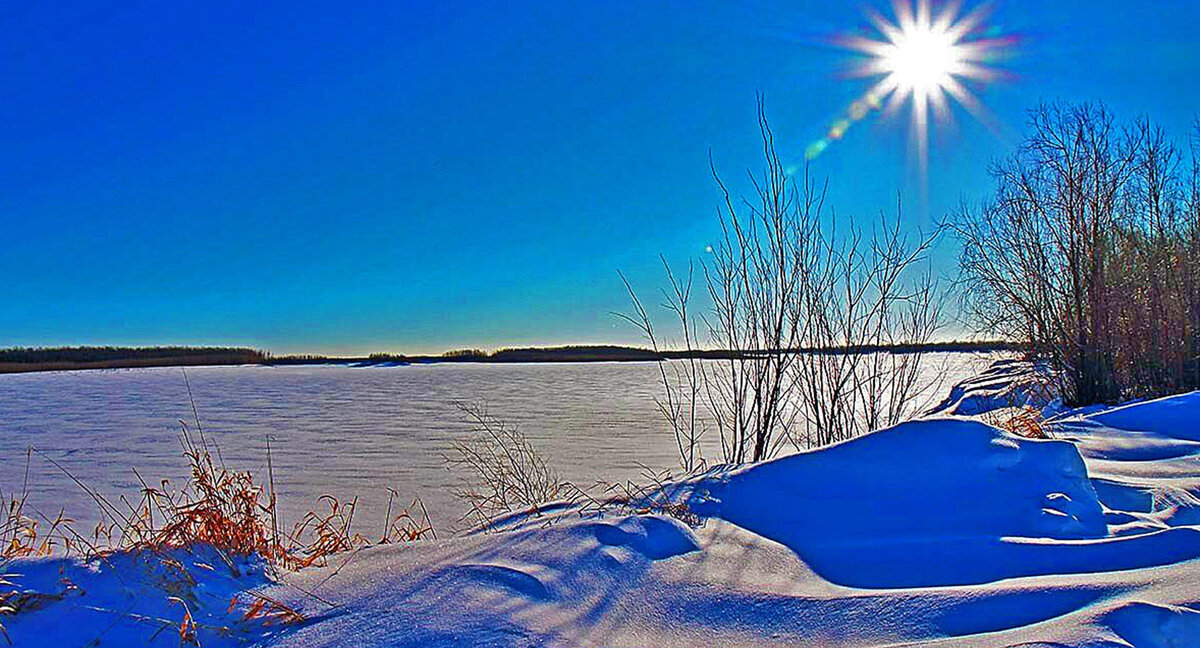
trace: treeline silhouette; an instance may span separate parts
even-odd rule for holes
[[[438,363],[511,363],[656,361],[690,359],[728,359],[754,356],[754,352],[719,349],[659,350],[613,345],[570,345],[554,347],[503,348],[490,353],[476,349],[455,350],[438,355],[410,355],[391,353],[373,353],[366,357],[332,357],[317,355],[297,355],[272,357],[269,364],[283,365],[294,364],[350,364],[367,366],[389,364]],[[861,345],[837,347],[784,349],[782,353],[817,353],[826,354],[881,353],[955,352],[987,352],[1018,351],[1024,348],[1019,343],[993,340],[977,341],[956,341],[919,344]]]
[[[270,355],[266,352],[249,348],[227,347],[195,347],[173,346],[139,347],[83,346],[46,348],[36,347],[23,347],[0,349],[0,373],[77,369],[122,368],[165,366],[264,364],[270,362]]]
[[[490,353],[479,349],[454,350],[438,355],[410,355],[380,352],[364,357],[338,357],[315,354],[274,355],[267,351],[233,347],[193,347],[177,346],[131,347],[103,346],[41,348],[24,347],[0,349],[0,373],[87,369],[137,368],[142,367],[258,364],[279,366],[329,364],[365,366],[442,363],[517,363],[657,361],[687,359],[725,359],[743,357],[739,352],[726,350],[654,351],[649,349],[611,345],[571,345],[554,347],[504,348]],[[1018,344],[996,341],[953,341],[916,345],[861,346],[823,349],[796,349],[785,351],[792,353],[872,353],[877,352],[910,353],[936,351],[1010,351],[1019,349]]]

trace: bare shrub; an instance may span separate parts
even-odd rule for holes
[[[963,245],[960,261],[965,306],[981,326],[1027,343],[1030,354],[1048,359],[1060,372],[1062,393],[1069,404],[1113,402],[1129,397],[1158,395],[1200,386],[1200,241],[1200,186],[1195,145],[1192,149],[1190,176],[1185,170],[1182,154],[1160,129],[1144,118],[1122,127],[1103,106],[1050,104],[1030,110],[1030,132],[1014,156],[994,166],[996,196],[978,208],[963,206],[953,219],[953,227]]]
[[[702,268],[711,308],[697,317],[689,315],[691,276],[681,281],[667,268],[671,291],[664,291],[664,305],[681,327],[688,365],[673,363],[672,371],[660,367],[664,396],[659,406],[676,437],[685,470],[695,465],[693,447],[709,417],[719,434],[725,463],[755,462],[772,456],[787,444],[815,446],[839,441],[915,415],[918,398],[928,390],[920,374],[921,348],[941,327],[941,291],[928,273],[917,272],[941,229],[914,237],[904,235],[899,210],[893,219],[881,215],[877,225],[866,229],[851,219],[840,219],[825,207],[826,188],[809,177],[807,167],[798,179],[787,171],[775,150],[774,139],[760,100],[759,121],[765,168],[749,177],[754,190],[750,198],[735,201],[713,167],[713,174],[724,198],[719,215],[722,234]],[[638,326],[657,351],[659,340],[638,296],[629,290],[636,314],[624,317]],[[714,360],[696,362],[697,348],[705,344],[714,350]],[[702,417],[696,414],[697,401],[703,403]]]
[[[755,191],[754,199],[735,202],[711,163],[712,173],[725,199],[719,218],[723,236],[713,248],[712,258],[705,263],[705,279],[713,307],[707,322],[712,344],[732,352],[707,374],[706,388],[716,426],[720,430],[724,457],[727,462],[759,461],[775,453],[779,441],[786,439],[793,413],[786,409],[797,386],[791,371],[805,332],[805,291],[811,261],[820,251],[815,246],[824,199],[824,187],[819,192],[806,175],[799,186],[786,172],[775,151],[772,135],[760,100],[759,123],[766,167],[759,176],[750,175]]]
[[[471,437],[453,443],[451,453],[443,458],[447,467],[460,473],[463,485],[454,493],[472,507],[467,517],[478,525],[488,527],[495,518],[505,513],[555,500],[564,486],[561,479],[518,428],[491,415],[484,404],[459,403],[458,406],[471,426]]]
[[[689,263],[686,279],[677,278],[664,258],[660,257],[671,290],[662,292],[662,306],[673,314],[680,327],[685,357],[679,362],[658,362],[661,396],[655,396],[656,407],[668,424],[676,442],[682,468],[685,473],[692,473],[703,469],[706,463],[699,445],[706,430],[706,423],[702,417],[702,412],[705,382],[702,363],[693,353],[697,343],[697,322],[690,309],[695,264]],[[615,313],[640,329],[655,354],[662,352],[651,318],[628,281],[621,275],[634,309],[634,314]]]
[[[850,219],[842,229],[814,230],[815,254],[807,261],[803,305],[804,343],[811,352],[794,364],[799,410],[804,424],[803,443],[809,447],[838,442],[912,417],[932,385],[922,374],[923,344],[928,343],[941,327],[941,300],[938,288],[928,271],[921,272],[919,267],[939,232],[913,238],[903,234],[899,208],[894,219],[882,215],[870,234]]]

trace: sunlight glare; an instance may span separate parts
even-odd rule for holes
[[[927,92],[942,88],[947,80],[958,68],[960,62],[954,43],[947,33],[930,28],[914,27],[895,42],[883,56],[883,64],[892,76],[898,88]]]
[[[967,86],[967,82],[983,83],[994,80],[999,74],[987,65],[1014,42],[1012,38],[995,36],[995,29],[982,27],[988,5],[982,5],[960,17],[961,2],[950,1],[935,16],[929,0],[893,0],[894,21],[873,10],[868,10],[866,15],[881,38],[874,39],[861,36],[845,36],[835,39],[835,44],[866,54],[867,58],[852,70],[852,77],[881,77],[837,118],[823,137],[809,145],[805,155],[810,160],[822,154],[833,143],[843,138],[851,126],[873,111],[885,108],[891,113],[907,101],[911,107],[911,130],[922,175],[927,165],[928,132],[930,120],[944,121],[950,118],[950,97],[987,126],[992,127],[992,118]]]

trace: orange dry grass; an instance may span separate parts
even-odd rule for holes
[[[165,480],[159,489],[144,486],[141,504],[119,535],[130,548],[159,550],[205,544],[234,556],[260,555],[272,560],[280,555],[281,547],[266,519],[275,512],[272,507],[261,502],[265,489],[255,483],[249,472],[230,471],[216,465],[202,438],[200,444],[195,443],[185,428],[181,437],[191,469],[191,477],[186,487],[174,493],[168,490],[169,484]]]
[[[309,511],[286,535],[278,529],[277,498],[247,472],[230,471],[214,462],[203,436],[193,439],[185,425],[181,437],[191,469],[191,477],[185,489],[172,493],[166,481],[160,489],[144,487],[141,505],[120,534],[130,548],[158,550],[203,544],[215,548],[229,556],[259,555],[275,566],[295,570],[326,564],[328,557],[370,544],[364,536],[352,530],[357,498],[345,503],[330,495],[320,497],[325,512]],[[383,543],[399,538],[416,541],[434,533],[426,513],[422,525],[406,510],[392,519],[390,498]]]
[[[142,481],[141,499],[136,506],[124,502],[123,510],[77,480],[51,458],[41,455],[69,476],[99,504],[108,521],[98,525],[90,542],[74,531],[71,520],[61,514],[42,528],[37,520],[25,515],[25,495],[9,500],[0,496],[4,517],[0,522],[0,566],[6,559],[55,553],[60,547],[65,555],[81,549],[91,555],[102,555],[120,550],[145,550],[161,554],[167,550],[204,545],[216,549],[226,558],[260,556],[273,566],[294,570],[325,563],[329,556],[371,544],[352,528],[357,499],[344,503],[327,494],[320,498],[324,512],[310,511],[288,533],[280,530],[276,494],[257,482],[249,471],[231,471],[215,460],[201,431],[195,437],[184,424],[179,438],[190,467],[190,477],[182,488],[175,488],[165,479],[155,488]],[[392,504],[396,494],[392,489],[380,544],[436,537],[421,500],[414,500],[411,510],[421,509],[420,518],[407,509],[392,517]]]
[[[78,552],[98,558],[123,550],[145,552],[156,557],[168,575],[158,587],[184,610],[179,623],[162,619],[145,619],[162,625],[163,630],[177,630],[181,646],[198,645],[198,625],[187,603],[196,582],[167,551],[205,546],[215,549],[236,574],[235,557],[261,556],[271,567],[295,570],[327,564],[329,556],[371,544],[352,528],[357,499],[344,503],[329,495],[319,498],[328,512],[309,511],[288,534],[280,531],[269,444],[267,449],[268,485],[258,484],[250,472],[227,470],[219,458],[215,462],[197,418],[196,437],[183,423],[180,438],[191,473],[183,488],[174,488],[164,479],[157,488],[142,482],[141,498],[136,506],[121,498],[120,507],[88,487],[50,457],[31,447],[29,455],[35,452],[63,472],[96,502],[106,520],[96,527],[91,541],[78,534],[63,513],[53,520],[33,511],[45,524],[27,515],[28,479],[20,497],[7,498],[0,494],[0,617],[30,610],[63,596],[21,592],[5,576],[4,566],[10,559],[59,553],[69,555]],[[410,510],[420,509],[420,518],[406,509],[393,517],[392,504],[396,494],[392,489],[379,544],[416,541],[436,535],[421,500],[415,500]],[[242,624],[294,624],[306,621],[301,613],[259,593],[245,592],[252,600],[240,620]],[[0,622],[0,639],[9,640],[4,625]],[[239,604],[236,596],[230,602],[230,612]]]
[[[315,565],[323,566],[328,556],[358,548],[367,544],[365,537],[351,531],[354,513],[357,503],[357,498],[343,504],[332,496],[324,495],[319,499],[329,507],[329,512],[324,515],[311,511],[305,515],[297,525],[292,535],[292,546],[290,551],[286,551],[283,556],[285,564],[297,569]]]
[[[248,596],[255,599],[243,614],[241,621],[246,622],[257,621],[264,625],[270,625],[275,623],[284,624],[296,624],[305,622],[305,617],[297,611],[280,602],[261,593],[247,592]],[[235,609],[239,601],[239,597],[235,595],[230,601],[229,609],[230,613]]]
[[[39,521],[26,514],[26,501],[28,493],[27,489],[19,496],[7,497],[0,492],[0,553],[0,566],[12,558],[50,555],[58,544],[69,544],[70,540],[65,538],[61,530],[73,522],[61,513],[54,520],[46,520],[48,527],[45,531],[40,530]],[[28,467],[26,473],[26,485],[28,472]]]
[[[15,614],[21,609],[28,608],[33,597],[21,594],[14,583],[8,579],[4,568],[11,559],[33,556],[42,556],[51,554],[59,543],[60,529],[71,523],[62,515],[49,523],[49,529],[44,533],[39,531],[39,522],[25,514],[26,494],[9,499],[0,492],[0,512],[3,516],[0,520],[0,617]],[[0,623],[0,638],[12,644],[3,623]]]
[[[1044,422],[1044,418],[1038,409],[1028,406],[1007,408],[994,414],[986,422],[1016,435],[1034,439],[1047,439],[1052,438]]]

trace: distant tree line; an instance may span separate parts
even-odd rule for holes
[[[248,348],[226,347],[191,347],[175,346],[141,347],[85,346],[48,348],[23,347],[0,349],[0,373],[62,369],[200,365],[260,364],[270,362],[270,355],[266,352]]]
[[[502,363],[652,361],[695,359],[750,358],[754,353],[724,349],[656,350],[612,345],[570,345],[555,347],[506,348],[492,352],[476,349],[453,350],[439,355],[407,355],[388,352],[377,352],[365,357],[334,357],[316,354],[274,355],[267,351],[233,347],[120,347],[114,346],[0,349],[0,373],[72,369],[246,364],[287,365],[335,364],[362,365],[457,362]],[[1016,348],[1012,343],[992,341],[953,341],[913,345],[866,346],[832,349],[791,349],[783,353],[871,353],[883,351],[895,353],[916,353],[934,351],[995,351]]]
[[[442,355],[443,358],[451,359],[455,358],[464,359],[474,359],[485,358],[489,355],[486,351],[478,349],[459,349],[444,352]]]
[[[96,346],[82,346],[80,347],[21,347],[0,349],[0,362],[11,363],[74,362],[99,362],[128,359],[133,360],[165,359],[184,357],[205,357],[238,358],[248,363],[265,362],[269,357],[266,352],[248,348],[226,347],[195,347],[173,346],[137,347]]]
[[[1146,117],[1121,125],[1102,105],[1042,105],[1030,111],[1029,133],[1013,157],[994,165],[995,196],[979,207],[964,206],[950,221],[963,244],[961,259],[965,307],[986,329],[1023,342],[1031,354],[1048,360],[1061,370],[1063,392],[1069,403],[1086,404],[1155,396],[1200,388],[1200,121],[1183,147]]]

